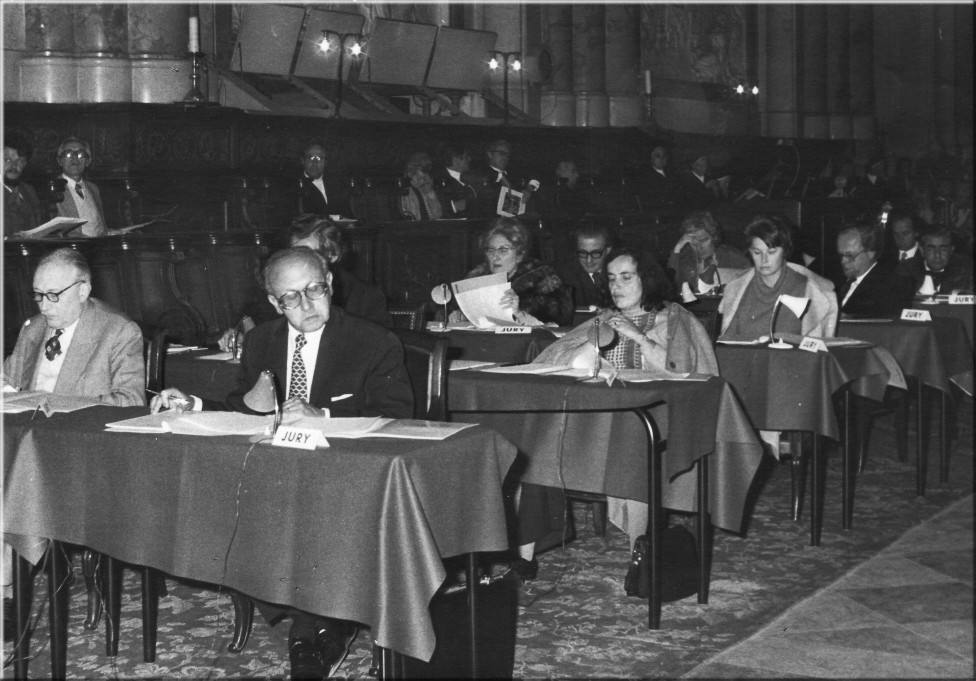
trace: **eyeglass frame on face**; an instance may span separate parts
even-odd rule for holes
[[[326,159],[324,155],[314,154],[309,155],[305,155],[303,159],[307,161],[318,162],[325,162]]]
[[[58,303],[62,294],[71,288],[81,283],[88,283],[83,278],[82,280],[78,280],[61,290],[56,292],[52,291],[42,292],[36,291],[32,291],[31,296],[34,302],[39,304],[43,299],[47,299],[50,303]]]
[[[607,247],[606,246],[601,249],[593,250],[594,251],[577,250],[576,253],[577,258],[581,260],[598,260],[606,255],[607,251]]]
[[[77,150],[66,150],[61,153],[60,157],[62,158],[82,160],[89,159],[90,157],[89,153],[82,149]]]
[[[327,281],[320,281],[316,282],[310,282],[302,291],[292,290],[287,291],[274,299],[283,310],[288,310],[298,308],[301,304],[301,299],[303,295],[309,301],[319,300],[323,298],[327,295],[331,295],[331,288]],[[310,295],[315,289],[310,293],[311,287],[322,287],[321,295]],[[293,295],[298,297],[286,303],[285,298]]]
[[[482,249],[484,254],[488,257],[498,255],[502,257],[505,257],[517,250],[512,246],[500,246],[498,247],[486,247]]]
[[[855,253],[838,253],[838,254],[842,262],[854,262],[860,255],[865,253],[867,249],[863,249]]]

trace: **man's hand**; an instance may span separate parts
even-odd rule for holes
[[[178,389],[174,388],[166,388],[153,398],[150,403],[150,409],[153,414],[157,413],[162,409],[173,409],[180,412],[190,408],[193,403],[191,398]]]
[[[282,406],[282,413],[285,415],[293,415],[301,417],[305,416],[312,417],[320,417],[324,416],[324,410],[315,407],[307,403],[304,399],[294,397],[286,400]]]

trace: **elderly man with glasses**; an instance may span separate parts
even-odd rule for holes
[[[86,397],[103,404],[118,406],[145,405],[145,374],[141,331],[135,323],[91,295],[91,272],[83,256],[73,249],[63,248],[54,251],[42,258],[33,277],[33,296],[40,313],[24,322],[12,353],[4,362],[3,390],[41,391],[55,394]]]
[[[910,279],[896,275],[889,267],[879,261],[884,237],[878,225],[858,224],[841,230],[837,238],[837,247],[845,280],[837,289],[840,310],[843,315],[864,316],[894,316],[910,302],[912,294]]]
[[[348,217],[352,215],[349,200],[349,193],[346,188],[326,177],[325,172],[327,161],[325,147],[322,142],[315,141],[305,146],[300,161],[304,172],[299,181],[299,199],[298,214],[310,213],[322,216],[335,215]]]
[[[86,141],[70,136],[62,142],[58,148],[56,158],[67,184],[62,201],[57,204],[58,216],[78,218],[87,221],[71,233],[72,236],[100,237],[108,233],[100,192],[96,184],[83,176],[93,160],[91,147]]]
[[[571,261],[560,263],[556,269],[565,287],[571,288],[575,308],[600,308],[609,306],[610,301],[605,268],[605,264],[612,249],[612,239],[609,227],[583,222],[573,231],[574,257]]]
[[[413,413],[413,395],[403,361],[403,351],[395,335],[374,323],[348,315],[331,304],[332,273],[324,256],[306,247],[293,247],[273,253],[263,271],[263,282],[269,300],[281,317],[260,325],[245,336],[238,385],[223,405],[188,396],[175,388],[167,388],[151,402],[153,411],[169,407],[222,408],[254,413],[245,403],[244,395],[254,386],[263,371],[272,371],[282,398],[282,413],[303,416],[321,416],[327,408],[333,416],[380,416],[409,419]],[[290,616],[289,652],[292,679],[319,679],[332,676],[347,654],[358,629],[354,623],[260,602],[263,615],[272,623]]]

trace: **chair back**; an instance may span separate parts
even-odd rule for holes
[[[163,375],[166,335],[165,329],[158,328],[145,325],[141,325],[143,336],[143,343],[146,379],[147,400],[151,399],[152,393],[157,393],[164,388]]]
[[[421,419],[442,421],[447,419],[447,382],[448,340],[425,332],[394,327],[393,331],[401,341],[404,351],[404,361],[414,394],[414,416]]]
[[[401,306],[389,306],[388,311],[392,320],[393,329],[407,329],[415,331],[423,331],[425,326],[427,311],[427,306],[426,302],[415,307]]]

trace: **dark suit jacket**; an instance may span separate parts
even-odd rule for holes
[[[3,191],[3,229],[4,235],[10,235],[16,232],[25,231],[38,226],[44,222],[43,211],[37,194],[34,188],[28,183],[21,181],[8,192],[5,187]]]
[[[347,189],[340,183],[326,176],[322,176],[329,200],[327,204],[321,193],[309,178],[303,175],[300,181],[300,212],[322,215],[338,214],[347,217],[352,216]]]
[[[955,252],[940,276],[933,279],[942,279],[936,282],[938,292],[948,294],[955,290],[973,291],[973,271],[971,262],[967,258]],[[912,292],[918,291],[922,284],[927,273],[924,258],[905,262],[904,272],[906,271],[913,285]]]
[[[708,187],[690,172],[682,174],[679,180],[682,191],[682,199],[685,205],[690,209],[706,209],[716,202],[717,198],[710,188]]]
[[[609,293],[606,282],[606,276],[602,272],[597,275],[598,281],[602,280],[602,287],[594,282],[580,264],[578,260],[573,260],[557,264],[557,272],[564,285],[572,290],[573,301],[576,308],[583,308],[591,306],[606,307],[610,305]]]
[[[119,312],[97,299],[89,298],[82,310],[71,344],[67,349],[53,393],[89,397],[103,404],[118,406],[140,406],[145,404],[145,371],[142,336],[139,326]],[[44,344],[54,332],[40,313],[26,321],[22,327],[12,354],[4,360],[3,371],[7,381],[23,390],[32,390],[36,367]]]
[[[666,177],[651,168],[646,174],[640,194],[644,209],[673,204],[677,202],[681,197],[680,189],[673,174],[665,169]]]
[[[441,202],[444,217],[465,217],[475,215],[477,211],[477,201],[478,195],[476,189],[473,185],[458,181],[448,173],[444,167],[435,168],[433,176],[435,190]],[[465,208],[462,212],[455,210],[451,202],[455,202],[465,200]]]
[[[413,394],[403,359],[403,350],[396,336],[389,331],[372,323],[346,314],[333,305],[322,337],[315,370],[309,390],[309,403],[318,408],[329,408],[333,416],[342,417],[379,415],[394,418],[411,418],[413,414]],[[288,323],[285,317],[259,325],[245,336],[237,389],[228,396],[225,408],[252,413],[244,404],[243,396],[255,383],[262,370],[271,369],[278,382],[279,395],[283,393],[287,380],[291,350],[287,347]],[[205,408],[212,409],[224,406],[205,400]],[[349,398],[334,402],[330,398],[351,393]]]
[[[909,305],[913,294],[910,280],[899,276],[879,262],[860,283],[848,301],[840,307],[842,314],[869,316],[888,316],[898,314],[900,310]],[[837,290],[838,304],[842,302],[849,288],[849,282],[844,282]]]

